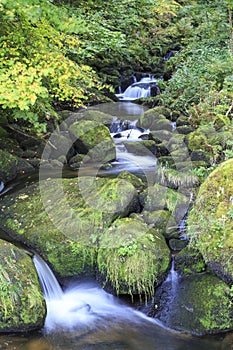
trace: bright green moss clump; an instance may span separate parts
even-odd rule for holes
[[[100,237],[100,247],[98,253],[98,267],[100,272],[104,277],[107,283],[108,281],[118,294],[145,294],[148,296],[153,296],[155,284],[161,281],[169,266],[170,260],[170,252],[163,236],[158,234],[155,230],[149,229],[147,225],[141,221],[129,218],[117,219],[112,226]]]
[[[46,308],[45,303],[34,265],[31,258],[23,251],[11,244],[0,240],[0,321],[0,332],[13,331],[28,331],[41,328],[43,326],[46,313]]]
[[[222,164],[210,174],[206,181],[201,185],[194,208],[191,211],[188,218],[188,231],[191,242],[191,244],[199,249],[208,265],[222,278],[228,282],[233,284],[233,180],[233,159],[230,159]]]

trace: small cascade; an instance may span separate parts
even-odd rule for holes
[[[149,318],[144,314],[128,306],[121,303],[117,298],[112,295],[107,293],[95,283],[91,282],[87,283],[76,283],[69,286],[63,292],[52,271],[44,261],[36,254],[33,259],[43,290],[46,302],[47,312],[44,329],[46,333],[54,332],[74,331],[81,336],[86,334],[92,330],[103,329],[107,330],[107,328],[114,326],[118,323],[123,322],[134,325],[147,322],[162,327],[164,326],[157,320]]]
[[[172,257],[172,263],[170,271],[167,277],[167,278],[164,283],[170,283],[171,285],[171,292],[172,298],[174,297],[174,293],[176,289],[178,282],[179,276],[177,272],[176,270],[175,272],[175,259],[173,255]]]
[[[135,82],[127,88],[124,92],[125,93],[116,94],[119,100],[126,101],[131,101],[140,98],[146,98],[152,95],[150,90],[154,87],[157,87],[157,82],[154,78],[150,76],[151,77],[146,77],[142,78],[139,82]]]
[[[33,259],[39,278],[44,295],[46,300],[57,299],[62,299],[63,297],[63,292],[57,280],[52,271],[49,267],[38,255],[34,255]]]
[[[0,193],[3,191],[4,187],[5,187],[3,182],[0,182]]]

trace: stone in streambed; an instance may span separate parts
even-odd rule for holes
[[[43,327],[46,315],[46,306],[39,282],[36,270],[31,258],[21,249],[17,248],[11,243],[0,240],[0,302],[1,306],[0,311],[0,332],[27,332],[42,328]]]
[[[165,276],[170,263],[170,252],[162,235],[150,228],[140,220],[131,218],[123,218],[115,221],[100,237],[100,247],[98,251],[98,267],[103,283],[109,285],[118,294],[145,294],[151,297],[154,291],[154,285],[161,283]]]

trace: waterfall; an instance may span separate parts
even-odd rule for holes
[[[178,282],[179,276],[177,272],[175,270],[175,259],[173,255],[172,258],[172,263],[171,268],[166,280],[165,279],[165,283],[170,283],[171,285],[171,292],[172,298],[174,297],[174,293],[176,289]]]
[[[150,96],[151,96],[151,88],[153,87],[157,87],[157,82],[154,78],[150,76],[151,77],[146,77],[142,78],[139,82],[135,82],[131,85],[122,93],[116,94],[116,96],[119,100],[126,101],[131,101],[140,98],[146,98]]]
[[[110,294],[106,293],[103,289],[98,286],[96,282],[74,283],[67,287],[63,292],[51,269],[38,255],[34,255],[33,259],[43,290],[46,302],[47,310],[47,314],[44,327],[44,331],[48,333],[56,331],[56,332],[71,331],[76,330],[75,334],[84,335],[93,330],[102,329],[107,329],[116,325],[116,321],[134,325],[147,322],[164,327],[158,320],[149,318],[144,314],[128,306],[121,303],[117,298]]]
[[[33,259],[38,275],[44,295],[46,300],[58,299],[62,299],[63,295],[63,292],[57,280],[52,271],[49,267],[38,255],[34,255]]]

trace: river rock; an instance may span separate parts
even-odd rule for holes
[[[32,185],[23,190],[7,196],[1,202],[2,209],[0,213],[1,226],[12,237],[30,246],[49,263],[55,273],[61,277],[65,277],[83,274],[94,274],[97,245],[99,236],[116,218],[128,215],[139,210],[137,191],[131,183],[122,179],[104,179],[87,176],[73,179],[49,179],[40,181],[40,185]]]
[[[22,174],[31,173],[35,171],[34,167],[25,160],[13,155],[10,153],[4,150],[0,150],[0,181],[7,182],[13,179],[18,175]]]
[[[201,273],[203,274],[192,275],[188,277],[179,278],[178,276],[172,276],[175,278],[166,281],[161,287],[156,290],[155,297],[155,303],[151,311],[150,315],[154,316],[164,323],[163,324],[170,328],[199,335],[213,334],[233,329],[232,301],[230,287],[223,281],[216,276],[210,273]]]
[[[145,129],[155,130],[166,130],[171,132],[172,130],[172,126],[170,120],[169,121],[163,113],[165,112],[160,107],[156,107],[152,109],[150,109],[140,116],[138,123],[138,126]]]
[[[140,220],[129,218],[123,218],[115,221],[111,227],[104,232],[100,238],[100,247],[98,251],[98,268],[103,280],[106,285],[108,282],[117,294],[144,294],[151,297],[154,291],[154,286],[160,284],[164,278],[170,263],[170,251],[166,244],[164,237],[154,230],[150,228]]]
[[[206,269],[206,264],[201,254],[198,250],[191,248],[187,245],[188,241],[185,241],[186,245],[175,257],[175,262],[176,270],[179,274],[180,276],[187,275],[192,275],[198,273],[204,272]]]
[[[31,258],[23,250],[18,248],[11,243],[0,240],[0,302],[1,306],[0,311],[0,332],[27,332],[42,328],[43,327],[46,314],[46,306],[34,265]]]
[[[116,157],[116,151],[114,143],[112,139],[108,128],[103,124],[88,120],[83,120],[73,123],[69,128],[77,153],[88,154],[89,158],[91,158],[93,162],[97,162],[105,163],[114,160]]]
[[[233,284],[233,184],[232,179],[233,159],[229,159],[221,164],[212,172],[201,186],[194,206],[188,216],[188,233],[194,246],[201,252],[207,265],[220,277],[228,283]]]

